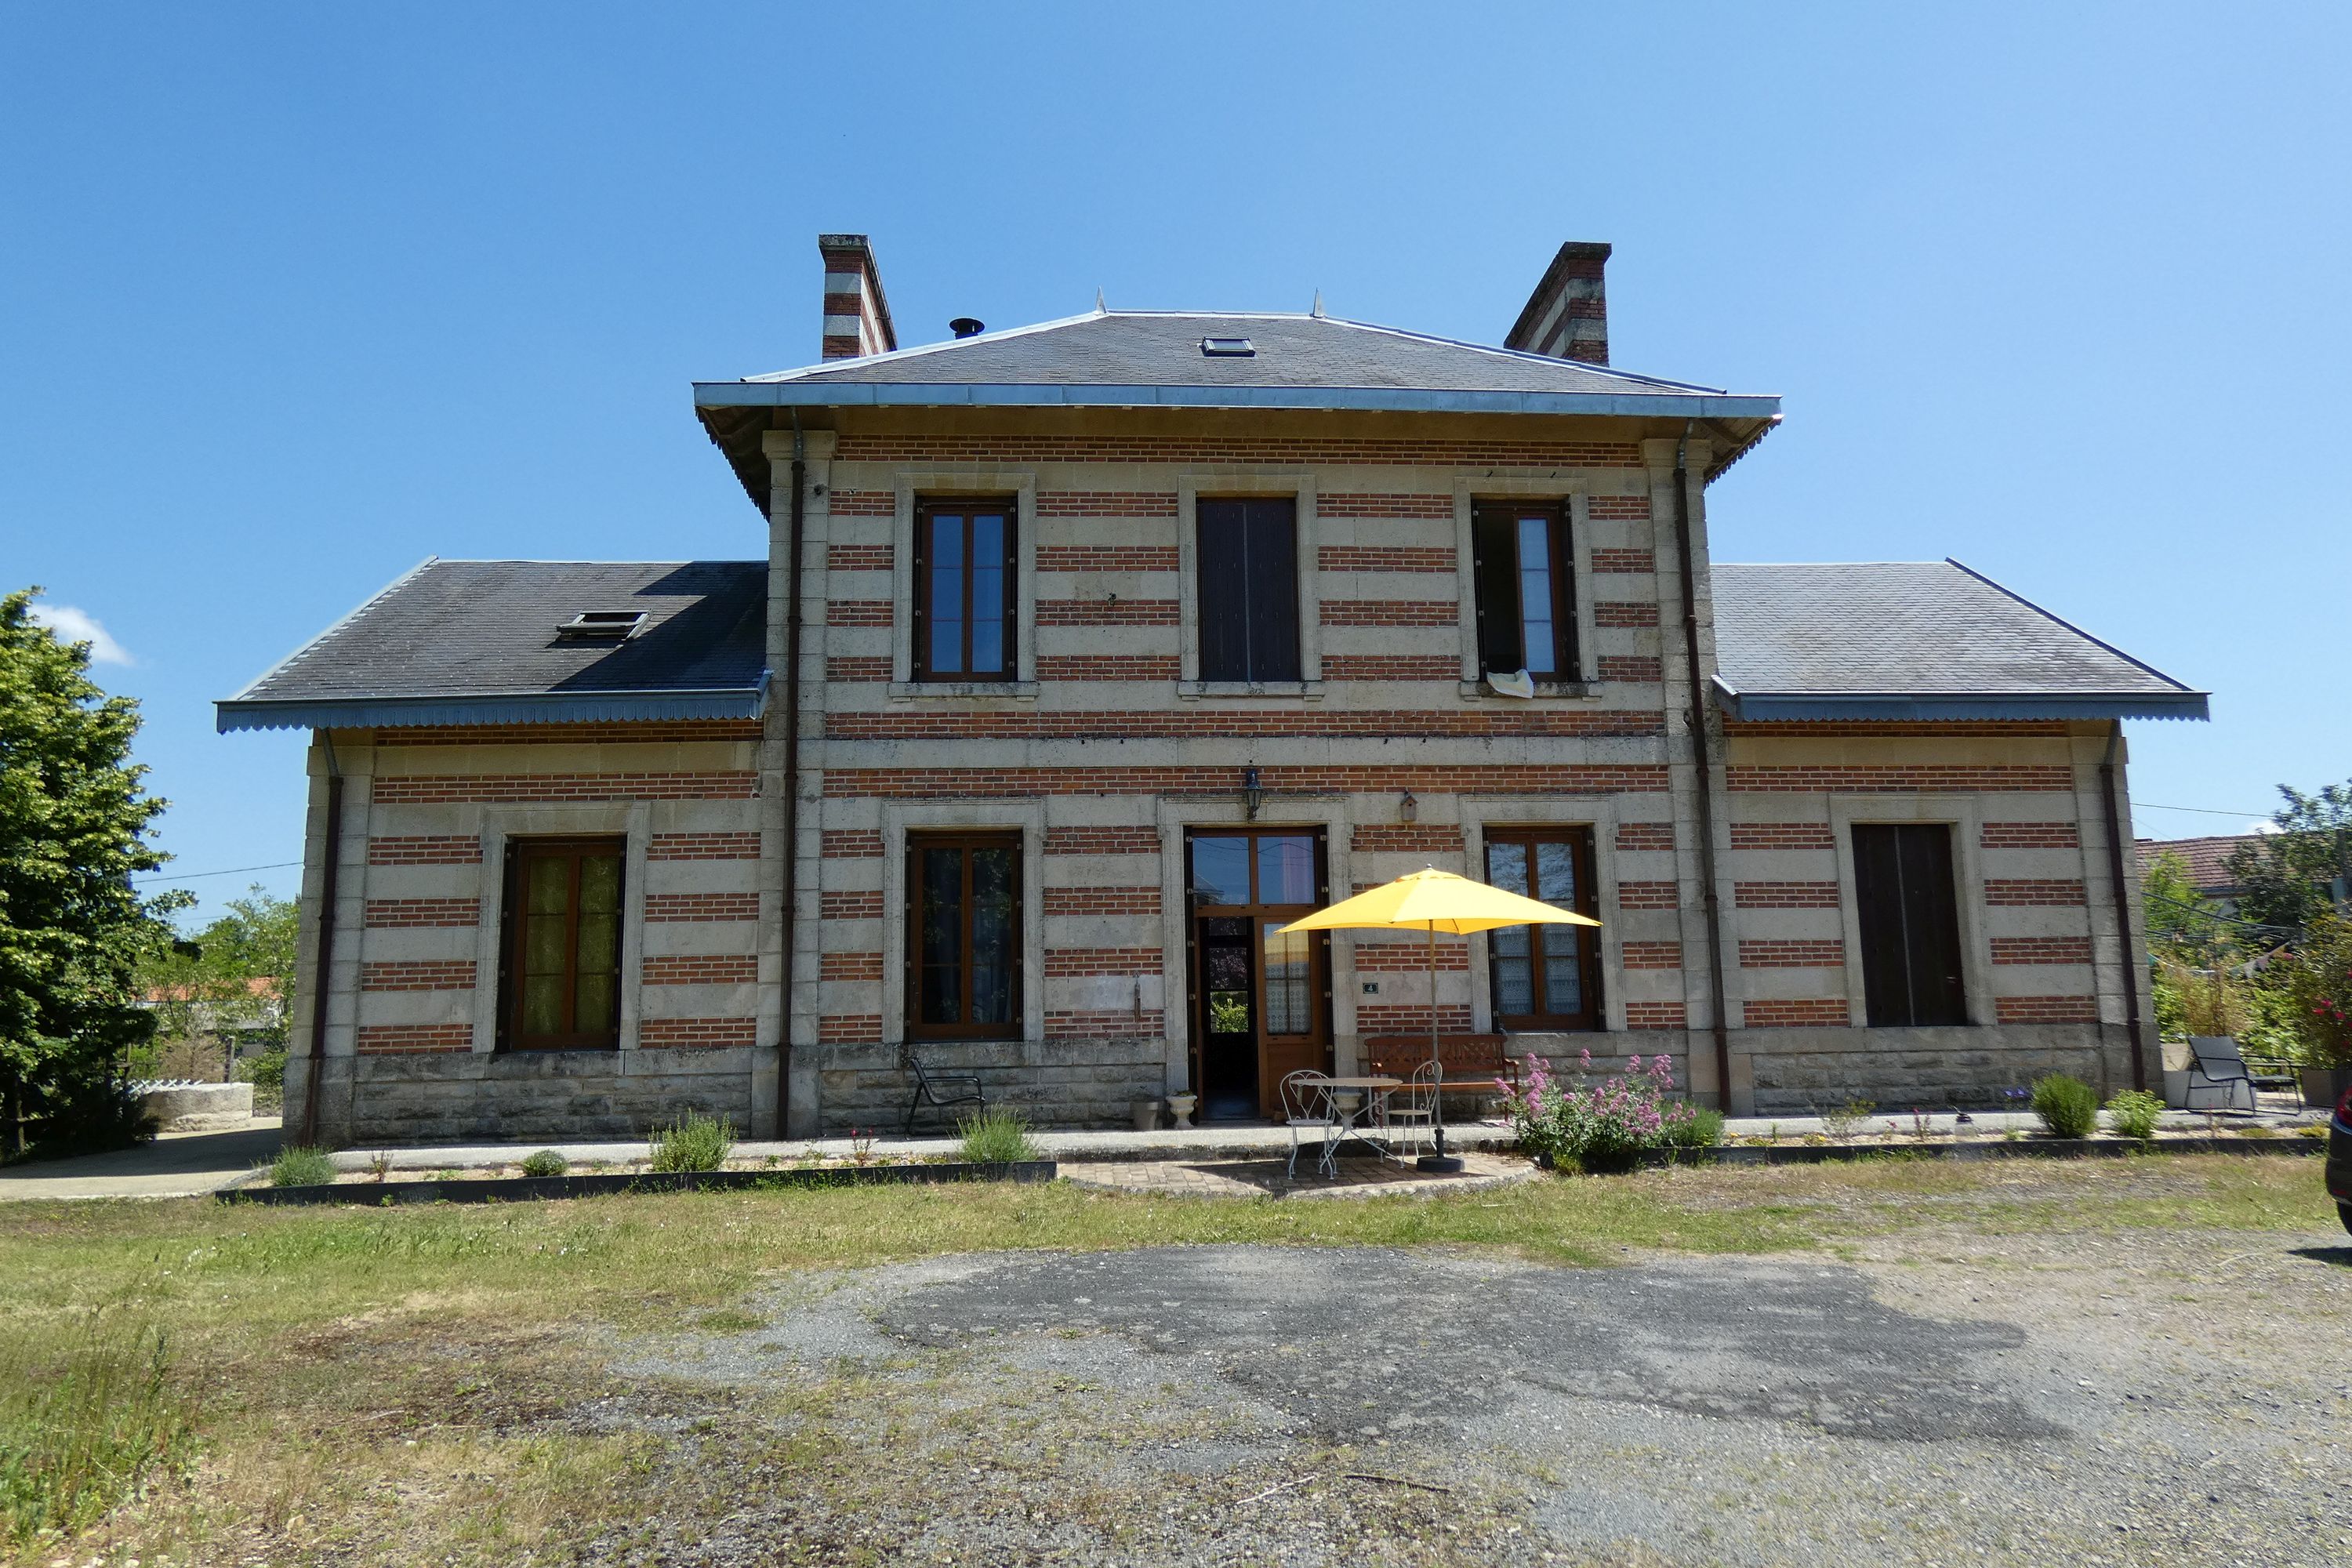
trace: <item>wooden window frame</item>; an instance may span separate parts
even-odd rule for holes
[[[1505,1014],[1500,1007],[1503,988],[1496,969],[1500,961],[1490,934],[1487,944],[1489,993],[1496,1028],[1517,1033],[1588,1032],[1606,1028],[1597,928],[1565,924],[1528,925],[1530,981],[1538,1000],[1549,1003],[1545,974],[1548,944],[1565,939],[1576,944],[1584,1003],[1582,1011],[1570,1015],[1544,1010],[1525,1014]],[[1528,848],[1530,882],[1534,883],[1537,845],[1563,842],[1570,847],[1575,868],[1578,894],[1573,912],[1596,915],[1598,897],[1594,830],[1588,826],[1490,825],[1484,829],[1480,869],[1491,880],[1491,855],[1496,845],[1520,845]]]
[[[1577,588],[1570,508],[1561,501],[1511,502],[1496,500],[1472,502],[1472,545],[1475,630],[1480,672],[1507,673],[1528,668],[1524,607],[1517,590],[1520,580],[1517,525],[1521,519],[1539,515],[1546,519],[1551,586],[1554,668],[1535,678],[1550,682],[1572,682],[1580,679]],[[1490,638],[1489,573],[1483,541],[1495,522],[1507,522],[1512,556],[1507,570],[1512,587],[1512,615],[1507,635],[1519,652],[1519,660],[1507,670],[1496,669],[1487,659]]]
[[[912,632],[912,679],[919,682],[1010,683],[1019,679],[1018,497],[927,497],[916,500],[913,512],[911,625]],[[934,669],[929,629],[932,616],[932,574],[929,556],[933,518],[940,514],[963,517],[965,563],[961,574],[962,669],[943,671]],[[971,668],[972,573],[971,515],[975,512],[1002,516],[1003,522],[1002,580],[1003,593],[1002,664],[994,671],[974,671]]]
[[[1966,963],[1967,942],[1960,907],[1960,852],[1954,826],[1945,822],[1853,822],[1849,833],[1853,868],[1856,922],[1860,935],[1865,1027],[1954,1027],[1969,1026],[1970,1004]],[[1913,887],[1903,865],[1902,848],[1906,834],[1940,834],[1940,869],[1948,905],[1939,910],[1940,931],[1916,930],[1911,920],[1922,890]],[[1921,1020],[1919,1005],[1926,992],[1916,976],[1924,965],[1948,968],[1940,990],[1952,1016]],[[1887,889],[1876,887],[1878,859],[1864,852],[1864,834],[1891,832],[1897,886]],[[1890,951],[1899,955],[1903,979],[1900,996],[1873,993],[1873,980],[1885,981],[1884,965]],[[1893,901],[1891,921],[1884,900]],[[1892,932],[1891,948],[1880,942]],[[1945,952],[1929,952],[1930,945],[1945,948]],[[1903,1016],[1894,1016],[1898,1001]]]
[[[626,835],[584,835],[556,837],[519,837],[509,839],[504,863],[496,1047],[500,1052],[618,1049],[627,913],[628,858]],[[566,858],[572,864],[566,940],[567,1018],[571,1022],[578,994],[578,924],[580,917],[580,861],[590,857],[609,857],[618,862],[614,938],[614,1018],[610,1031],[571,1031],[551,1036],[525,1036],[521,1030],[522,979],[528,915],[524,867],[532,860]]]
[[[944,830],[908,832],[904,865],[906,911],[904,1029],[908,1039],[1020,1039],[1024,1033],[1024,839],[1019,831]],[[962,913],[960,938],[961,988],[959,999],[961,1022],[930,1023],[922,1017],[921,972],[924,889],[919,859],[925,850],[943,848],[963,850],[961,905]],[[1008,1020],[1001,1024],[971,1024],[972,878],[971,851],[980,848],[1006,848],[1011,854]]]
[[[1305,548],[1299,537],[1299,500],[1295,495],[1202,495],[1194,498],[1192,524],[1197,574],[1194,588],[1199,677],[1205,684],[1292,685],[1304,680],[1306,666],[1306,633],[1300,602]],[[1216,565],[1210,560],[1202,532],[1213,510],[1241,507],[1242,583],[1245,606],[1242,620],[1242,670],[1213,669],[1210,632],[1214,595],[1210,583]],[[1262,595],[1249,569],[1250,543],[1260,531],[1251,508],[1281,508],[1286,520],[1280,531],[1289,554],[1289,574],[1279,593]],[[1263,658],[1259,647],[1260,619],[1256,607],[1262,601],[1277,619],[1286,620],[1290,641],[1283,668],[1264,668],[1275,656],[1278,627],[1267,626]]]

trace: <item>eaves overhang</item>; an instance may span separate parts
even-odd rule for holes
[[[445,694],[400,694],[320,699],[228,700],[216,701],[216,732],[298,729],[343,729],[739,720],[759,720],[764,713],[770,684],[770,672],[763,671],[755,686],[691,689]]]
[[[1492,391],[1370,387],[840,382],[696,382],[695,405],[705,408],[940,407],[1058,408],[1072,407],[1246,409],[1539,415],[1771,421],[1780,416],[1780,398],[1769,395],[1662,392],[1630,393]]]
[[[1879,692],[1741,692],[1718,677],[1713,681],[1719,704],[1733,719],[1749,721],[1895,721],[2083,720],[2138,718],[2188,721],[2209,721],[2209,693],[2184,689],[2177,692],[1923,693]]]

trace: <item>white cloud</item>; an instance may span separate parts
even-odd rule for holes
[[[63,605],[52,605],[37,602],[30,606],[30,619],[51,627],[64,641],[90,643],[90,658],[96,663],[126,666],[135,663],[131,655],[111,636],[98,619],[77,606]]]
[[[2268,819],[2248,823],[2245,830],[2249,835],[2263,836],[2274,834],[2280,831],[2276,824]]]

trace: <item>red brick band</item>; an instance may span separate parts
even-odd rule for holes
[[[1162,953],[1158,947],[1126,947],[1122,948],[1048,948],[1045,956],[1045,972],[1047,976],[1157,975],[1162,972]]]
[[[2090,938],[2082,936],[2023,937],[1995,937],[1990,942],[1991,961],[1997,964],[2088,964],[2094,961]]]
[[[751,799],[758,775],[745,771],[705,773],[553,773],[484,775],[398,775],[376,778],[373,795],[376,802],[432,804],[654,799]]]
[[[1837,841],[1832,829],[1827,825],[1805,823],[1735,823],[1729,826],[1730,847],[1735,850],[1773,850],[1777,849],[1834,850]]]
[[[1158,829],[1145,826],[1050,826],[1045,835],[1044,854],[1050,856],[1116,854],[1159,854],[1162,846]]]
[[[1682,966],[1682,944],[1677,941],[1627,941],[1621,945],[1622,966],[1627,970],[1679,970]]]
[[[1043,894],[1043,909],[1045,916],[1124,915],[1157,915],[1161,909],[1161,889],[1156,886],[1047,888]]]
[[[1734,765],[1727,769],[1728,789],[1743,793],[1874,793],[1895,794],[2001,792],[2027,793],[2071,791],[2074,785],[2071,768],[2061,766],[1931,764],[1825,765],[1786,766]]]
[[[2098,1019],[2095,998],[2084,996],[2053,996],[1998,997],[1995,1004],[1996,1022],[2003,1024],[2068,1023],[2095,1023]]]
[[[2076,907],[2086,905],[2085,886],[2080,879],[1986,879],[1984,885],[1986,904],[1996,907]]]
[[[372,929],[471,927],[479,923],[479,901],[473,898],[370,900],[363,906],[362,925]]]
[[[1262,788],[1273,793],[1391,793],[1396,792],[1541,795],[1665,794],[1669,788],[1668,768],[1659,763],[1554,764],[1432,763],[1377,765],[1276,764],[1260,766]],[[824,794],[830,798],[1030,797],[1058,795],[1232,794],[1236,773],[1232,767],[1188,765],[1059,767],[830,769],[824,775]]]
[[[1318,569],[1327,572],[1387,572],[1422,574],[1452,574],[1458,569],[1458,552],[1453,548],[1400,546],[1335,545],[1322,545],[1318,552]]]
[[[2013,823],[2010,822],[1986,822],[1980,828],[1980,846],[1985,848],[2080,848],[2078,826],[2071,822]]]
[[[471,1050],[474,1028],[467,1023],[444,1023],[440,1024],[385,1024],[359,1026],[355,1042],[359,1055],[446,1054]]]

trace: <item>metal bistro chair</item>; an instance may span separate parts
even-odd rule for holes
[[[2189,1042],[2194,1058],[2189,1073],[2186,1110],[2217,1110],[2210,1104],[2200,1108],[2196,1102],[2199,1093],[2221,1095],[2222,1103],[2217,1109],[2255,1110],[2258,1105],[2256,1085],[2242,1058],[2237,1042],[2230,1037],[2191,1037]]]
[[[1436,1105],[1436,1064],[1425,1062],[1408,1074],[1402,1087],[1390,1093],[1383,1104],[1380,1124],[1394,1157],[1400,1144],[1425,1142],[1430,1137]]]
[[[919,1056],[908,1051],[905,1058],[912,1072],[916,1085],[905,1112],[902,1133],[911,1136],[918,1110],[925,1103],[942,1110],[971,1104],[985,1110],[984,1095],[978,1075],[967,1073],[932,1075],[927,1071]]]
[[[1283,1109],[1292,1144],[1286,1176],[1295,1179],[1296,1163],[1305,1131],[1320,1129],[1324,1139],[1318,1167],[1327,1175],[1335,1174],[1339,1121],[1328,1075],[1313,1069],[1303,1069],[1286,1075],[1281,1084]]]

